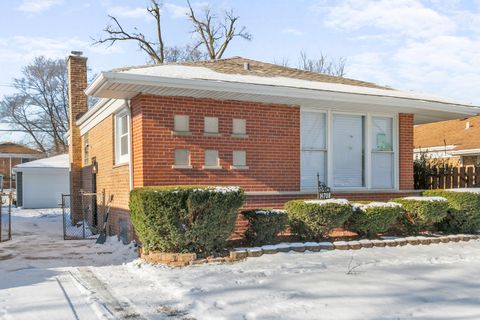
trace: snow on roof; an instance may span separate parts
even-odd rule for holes
[[[252,84],[297,88],[338,92],[393,97],[422,100],[461,105],[471,105],[453,100],[426,94],[409,91],[404,91],[381,88],[376,88],[349,84],[307,80],[290,77],[280,76],[268,76],[248,75],[236,73],[221,73],[205,67],[178,65],[156,65],[149,67],[137,68],[115,71],[117,73],[129,74],[143,76],[153,76],[179,79],[204,80]]]
[[[20,164],[15,166],[14,168],[16,169],[35,168],[64,169],[68,169],[69,167],[69,155],[67,154],[61,154],[63,155],[52,156],[54,157],[45,158],[33,161]]]

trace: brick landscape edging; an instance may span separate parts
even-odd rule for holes
[[[418,236],[414,236],[403,238],[392,238],[368,240],[368,239],[345,241],[323,242],[309,242],[283,243],[272,245],[265,245],[261,247],[256,247],[238,248],[231,250],[229,257],[210,257],[203,259],[197,259],[196,254],[188,253],[171,253],[151,252],[146,254],[141,251],[139,253],[141,259],[148,263],[166,265],[172,267],[184,267],[190,265],[195,265],[209,263],[229,263],[244,260],[251,257],[259,257],[265,254],[273,254],[292,251],[299,252],[303,252],[307,251],[316,252],[324,250],[358,250],[362,248],[387,247],[404,246],[408,244],[413,245],[427,245],[441,243],[467,241],[480,239],[480,235],[460,234],[432,237]]]

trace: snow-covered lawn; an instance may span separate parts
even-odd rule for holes
[[[218,265],[201,265],[178,269],[146,265],[138,261],[132,248],[123,246],[111,238],[106,246],[97,246],[91,241],[62,241],[61,219],[58,210],[37,211],[17,209],[14,213],[14,240],[0,244],[0,319],[250,319],[480,319],[480,241],[415,246],[376,248],[353,251],[324,251],[317,253],[282,253],[253,258],[241,263]]]

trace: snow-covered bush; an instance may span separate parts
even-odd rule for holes
[[[353,204],[354,211],[348,223],[350,229],[359,233],[359,234],[366,235],[371,237],[388,230],[396,223],[403,213],[403,209],[400,203],[393,202],[358,202]]]
[[[331,229],[336,228],[343,227],[345,223],[352,213],[352,207],[346,199],[330,199],[328,200],[295,200],[287,202],[285,206],[289,220],[290,227],[297,237],[308,240],[318,240],[326,237]]]
[[[273,243],[276,239],[278,233],[284,230],[287,224],[287,216],[285,211],[279,210],[259,209],[254,210],[242,211],[243,216],[248,220],[249,224],[248,228],[245,234],[245,238],[247,245],[254,246],[259,246]]]
[[[415,233],[424,229],[432,229],[436,223],[440,222],[446,218],[449,207],[447,199],[442,197],[407,197],[403,198],[398,198],[391,201],[399,203],[403,206],[405,213],[402,218],[402,224],[406,233]]]
[[[210,254],[225,248],[228,239],[234,228],[238,210],[243,203],[245,196],[242,189],[234,187],[229,188],[221,187],[195,186],[173,186],[171,187],[148,187],[136,189],[131,192],[129,205],[131,211],[132,223],[145,251],[179,252],[194,252],[204,255]]]
[[[480,228],[480,194],[471,192],[463,192],[460,188],[458,191],[430,190],[424,192],[425,195],[432,196],[440,196],[446,198],[448,201],[450,209],[445,220],[438,225],[439,229],[448,232],[457,233],[464,233],[477,232]]]

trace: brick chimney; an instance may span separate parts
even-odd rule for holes
[[[71,201],[70,206],[71,210],[72,224],[82,220],[82,206],[80,192],[82,185],[82,149],[80,132],[79,128],[76,124],[77,119],[88,110],[87,98],[85,91],[87,84],[87,58],[82,56],[82,52],[76,51],[72,51],[67,61],[68,73],[69,116],[69,122],[70,126],[69,135],[69,140],[70,178],[70,187]]]

